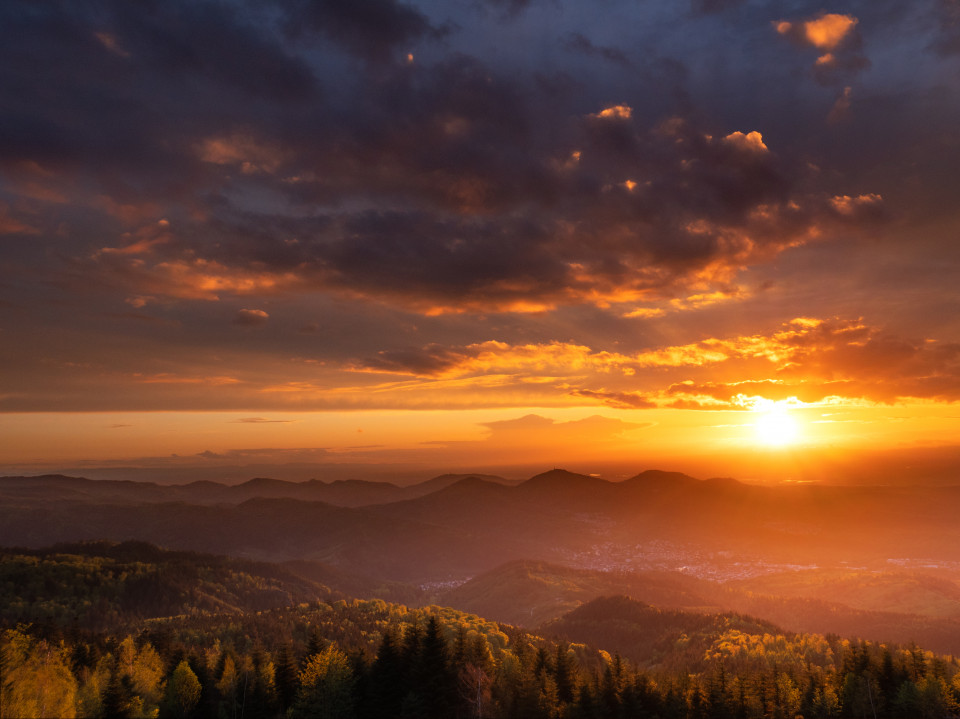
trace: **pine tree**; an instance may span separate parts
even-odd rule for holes
[[[101,715],[105,719],[130,719],[135,716],[133,704],[133,691],[129,678],[121,675],[116,663],[114,661],[109,680],[101,698]]]
[[[554,673],[557,691],[558,700],[562,703],[567,704],[572,702],[574,698],[574,689],[575,667],[572,658],[569,653],[569,645],[565,643],[558,643],[556,650],[556,656],[554,664]]]
[[[425,715],[426,719],[449,719],[455,703],[455,685],[456,679],[451,669],[446,642],[443,636],[441,625],[436,616],[430,616],[424,634],[418,663],[416,668],[415,679],[424,699]]]
[[[278,649],[274,673],[274,681],[281,710],[285,713],[293,703],[296,696],[298,685],[298,674],[295,662],[292,656],[288,645],[284,644]]]
[[[371,719],[378,719],[385,717],[399,716],[401,707],[406,690],[406,673],[401,652],[401,641],[395,628],[391,627],[384,633],[374,662],[369,673],[365,700],[361,709],[362,715]]]

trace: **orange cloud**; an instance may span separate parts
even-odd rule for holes
[[[0,235],[5,234],[38,234],[40,230],[12,216],[9,210],[9,206],[0,202]]]
[[[144,261],[136,256],[153,255],[159,247],[170,243],[173,239],[169,221],[164,218],[154,222],[147,223],[136,230],[122,233],[121,239],[127,243],[119,247],[103,247],[92,256],[94,260],[106,261],[110,265],[116,267],[118,263],[126,263],[132,267],[141,268],[145,267]]]
[[[205,162],[221,165],[237,165],[244,174],[266,173],[272,174],[277,171],[286,159],[286,153],[276,146],[259,141],[251,136],[243,134],[235,134],[230,136],[210,137],[201,142],[198,148],[199,158]]]
[[[632,108],[625,104],[618,104],[606,108],[597,113],[589,115],[592,118],[605,119],[629,120],[632,116]]]
[[[381,351],[377,356],[354,364],[349,368],[355,371],[420,376],[459,377],[482,373],[511,371],[516,372],[541,373],[549,369],[563,369],[565,373],[602,368],[606,370],[617,366],[618,361],[628,361],[628,357],[604,352],[596,353],[586,346],[559,342],[540,344],[512,345],[496,341],[489,341],[456,348],[449,348],[433,345],[422,348],[394,351]]]
[[[767,152],[768,148],[764,143],[761,133],[756,131],[752,131],[746,134],[742,132],[738,131],[728,135],[723,138],[723,142],[728,145],[747,152]]]
[[[859,53],[860,40],[856,28],[859,21],[855,16],[833,13],[823,13],[811,19],[798,21],[780,21],[773,24],[779,34],[789,38],[800,45],[817,49],[821,52],[814,65],[815,74],[819,81],[827,83],[835,80],[834,75],[839,72],[856,72],[868,66],[870,62]]]
[[[621,409],[644,409],[655,408],[659,406],[657,402],[640,393],[634,392],[620,392],[604,390],[574,389],[569,393],[574,396],[595,399],[610,407]]]
[[[162,244],[165,240],[157,238],[136,242],[123,248],[104,248],[92,258],[104,264],[108,275],[130,288],[136,297],[161,296],[183,299],[217,301],[224,295],[268,295],[286,289],[294,289],[303,286],[303,279],[293,272],[274,272],[263,270],[230,267],[220,262],[199,258],[170,260],[151,264],[139,256]]]
[[[225,376],[185,376],[168,373],[157,373],[159,374],[148,375],[134,374],[133,378],[138,382],[146,384],[191,384],[217,386],[230,385],[241,383],[241,380],[233,377]]]
[[[881,206],[883,201],[882,195],[872,193],[852,197],[844,195],[842,196],[836,196],[830,199],[830,204],[835,211],[839,214],[846,217],[854,217],[860,215],[864,212],[870,212],[878,210]]]
[[[813,19],[799,22],[781,21],[774,23],[777,32],[782,35],[792,37],[818,49],[829,52],[837,48],[852,32],[859,20],[854,16],[831,13],[827,13]]]
[[[513,345],[494,341],[453,348],[434,346],[403,351],[383,351],[373,358],[348,366],[351,371],[407,375],[423,379],[380,385],[373,391],[391,392],[422,389],[426,381],[434,391],[453,388],[487,389],[538,384],[575,398],[594,400],[612,407],[637,409],[657,406],[749,408],[759,398],[782,400],[793,398],[805,403],[845,401],[894,402],[912,398],[932,398],[949,401],[960,398],[960,346],[910,342],[888,336],[858,320],[803,318],[794,319],[772,334],[705,339],[696,343],[664,347],[631,354],[594,350],[586,346],[568,343]]]
[[[858,19],[852,16],[833,13],[829,13],[804,23],[804,30],[807,41],[816,48],[827,50],[833,50],[843,41],[858,23]]]
[[[105,49],[121,57],[127,58],[130,57],[130,53],[121,47],[115,35],[104,31],[94,33],[95,37]]]
[[[234,323],[241,326],[250,327],[261,326],[265,324],[269,318],[269,314],[263,310],[255,309],[240,309],[235,316]]]

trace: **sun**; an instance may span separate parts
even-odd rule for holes
[[[788,407],[773,403],[758,411],[759,415],[754,425],[756,439],[759,443],[769,447],[782,447],[793,444],[799,438],[799,426],[795,418],[791,416]]]

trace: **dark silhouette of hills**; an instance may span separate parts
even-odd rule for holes
[[[193,504],[237,504],[255,498],[286,498],[307,501],[320,501],[339,506],[354,507],[400,501],[429,494],[466,478],[474,477],[490,482],[510,485],[515,483],[493,475],[445,474],[414,485],[401,487],[391,483],[352,479],[327,482],[315,479],[299,482],[258,477],[236,485],[229,485],[205,480],[176,485],[120,480],[97,480],[59,475],[48,475],[29,477],[0,477],[0,498],[11,501],[23,501],[47,499],[116,502],[164,502],[181,501]]]
[[[236,487],[207,482],[171,486],[121,481],[96,481],[58,476],[0,478],[0,543],[36,547],[73,540],[146,540],[166,546],[277,561],[310,560],[379,579],[414,583],[470,577],[509,561],[528,558],[607,569],[628,568],[639,551],[656,560],[664,541],[677,552],[706,557],[719,553],[765,562],[803,564],[884,563],[890,558],[919,557],[932,562],[960,562],[960,487],[753,486],[730,479],[699,480],[679,473],[650,470],[618,483],[554,468],[516,485],[483,475],[445,475],[412,487],[358,481],[297,483],[258,477]]]

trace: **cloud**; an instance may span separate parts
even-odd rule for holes
[[[227,376],[187,376],[168,373],[161,373],[149,375],[145,375],[140,373],[134,373],[131,378],[136,382],[143,384],[154,384],[189,385],[200,384],[210,386],[216,386],[233,385],[241,383],[241,380],[235,377]]]
[[[86,207],[89,236],[104,238],[90,251],[72,223],[60,223],[65,251],[60,281],[79,289],[92,280],[135,297],[210,301],[281,294],[316,294],[394,305],[423,314],[550,311],[556,307],[658,301],[721,291],[749,266],[768,262],[785,249],[832,238],[824,198],[805,184],[806,163],[795,163],[759,128],[707,127],[690,113],[652,119],[633,107],[634,99],[585,105],[580,95],[559,93],[532,72],[505,70],[495,60],[441,49],[430,62],[390,64],[391,59],[443,34],[443,24],[411,4],[387,0],[359,4],[336,0],[312,3],[289,0],[260,15],[251,8],[230,15],[214,2],[183,5],[191,30],[179,37],[176,1],[136,14],[121,2],[105,2],[102,12],[70,15],[70,42],[44,55],[16,38],[55,36],[51,19],[15,12],[5,32],[39,86],[69,88],[56,112],[33,87],[21,103],[25,114],[0,135],[11,140],[3,165],[17,188]],[[620,61],[615,49],[597,45],[583,34],[566,33],[564,42],[575,52]],[[110,133],[84,97],[109,97],[116,112]],[[131,87],[108,79],[130,75],[143,79]],[[325,67],[353,68],[334,77],[318,72]],[[54,200],[33,200],[39,217]],[[89,59],[82,73],[70,55]],[[329,44],[350,50],[347,58]]]
[[[731,408],[748,408],[752,398],[783,399],[794,397],[804,402],[861,401],[893,404],[921,399],[952,402],[960,399],[960,345],[930,341],[916,341],[894,336],[856,320],[822,320],[801,318],[793,321],[774,334],[705,341],[692,345],[665,349],[637,358],[664,366],[718,366],[714,375],[736,377],[731,380],[687,380],[673,384],[666,390],[666,396],[680,397],[680,402]]]
[[[798,22],[782,21],[776,23],[777,32],[805,44],[827,52],[838,50],[844,43],[849,42],[859,21],[855,16],[832,13],[823,13],[812,19]]]
[[[387,62],[399,51],[405,54],[414,43],[424,37],[437,39],[443,36],[448,30],[433,26],[425,15],[412,5],[392,0],[369,0],[359,3],[349,0],[317,0],[311,3],[304,0],[287,3],[288,17],[287,32],[297,39],[308,31],[322,34],[327,39],[340,45],[365,60],[376,62]]]
[[[936,12],[938,16],[939,26],[939,33],[933,44],[936,51],[943,56],[948,56],[960,53],[960,4],[955,0],[940,0],[937,4]]]
[[[230,421],[233,423],[254,424],[285,423],[292,423],[297,420],[278,420],[259,417],[247,417]]]
[[[499,11],[501,21],[512,20],[518,17],[529,7],[534,3],[534,0],[482,0],[481,4],[487,5]]]
[[[852,197],[845,195],[832,197],[829,202],[831,206],[840,216],[853,218],[867,216],[879,212],[882,208],[883,198],[878,194],[873,193]]]
[[[222,459],[226,458],[226,455],[214,452],[210,450],[206,450],[196,454],[197,457],[201,457],[205,459],[214,459],[212,460]]]
[[[745,0],[691,0],[691,10],[694,15],[705,15],[721,13],[743,4]]]
[[[233,320],[234,324],[247,327],[252,327],[263,326],[269,320],[269,314],[263,310],[255,309],[239,309]]]
[[[762,134],[756,131],[752,131],[746,134],[740,131],[736,131],[724,137],[722,142],[743,152],[765,153],[769,151],[767,146],[763,142]]]
[[[828,124],[837,124],[849,118],[852,101],[852,88],[848,85],[842,91],[835,102],[828,115],[827,120]]]
[[[576,389],[570,391],[573,396],[597,399],[609,406],[620,409],[649,409],[659,406],[656,402],[639,393],[623,392],[613,392],[602,390]]]
[[[199,144],[198,153],[202,161],[215,164],[236,166],[245,175],[260,172],[275,173],[287,159],[282,149],[264,144],[245,134],[236,134],[231,136],[222,137],[208,137]]]
[[[592,57],[597,57],[624,68],[630,68],[633,64],[624,52],[618,48],[596,45],[588,38],[577,31],[566,36],[562,41],[562,47],[569,51]]]
[[[783,20],[773,23],[777,32],[802,46],[815,48],[821,52],[813,66],[814,74],[819,83],[828,84],[836,82],[843,76],[856,74],[870,65],[869,61],[861,52],[861,38],[856,28],[860,20],[852,15],[823,12],[812,18],[798,21]]]
[[[25,234],[30,235],[39,234],[40,230],[36,227],[20,218],[15,217],[10,211],[9,206],[4,203],[0,202],[0,235]]]
[[[556,342],[537,344],[513,345],[496,341],[488,341],[459,347],[445,347],[438,345],[394,351],[385,350],[370,358],[356,362],[353,366],[354,370],[418,376],[458,377],[499,372],[541,373],[561,370],[564,374],[588,369],[608,371],[630,362],[630,357],[614,353],[593,351],[588,347],[571,343]]]
[[[712,337],[690,344],[660,347],[632,353],[604,351],[570,343],[512,345],[493,341],[457,347],[433,345],[417,349],[381,352],[378,356],[351,365],[355,371],[412,376],[425,380],[407,387],[440,391],[458,388],[494,393],[518,386],[537,387],[542,391],[595,401],[621,409],[640,409],[667,406],[747,408],[746,398],[786,399],[793,396],[805,402],[842,400],[893,403],[918,399],[954,401],[960,397],[960,345],[910,341],[892,336],[859,320],[797,318],[770,334]]]

